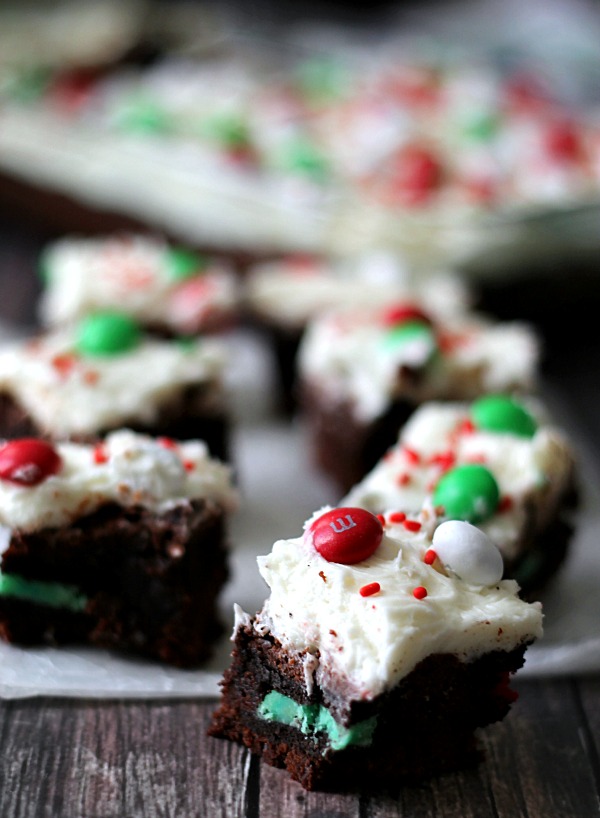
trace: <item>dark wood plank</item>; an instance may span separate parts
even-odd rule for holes
[[[101,703],[36,700],[0,704],[0,815],[4,818],[130,818],[211,817],[243,818],[484,818],[547,818],[555,815],[584,818],[600,815],[598,796],[598,743],[600,739],[600,679],[578,684],[569,680],[519,683],[521,697],[506,720],[482,733],[486,759],[478,768],[402,789],[397,797],[375,797],[305,792],[282,772],[261,764],[236,745],[205,736],[213,702],[131,702]]]
[[[572,681],[563,679],[558,681],[531,681],[516,683],[521,695],[508,718],[496,727],[485,739],[490,786],[498,816],[528,816],[535,818],[546,816],[600,816],[593,764],[581,740],[581,732],[585,728]]]
[[[310,818],[362,818],[359,796],[317,792],[307,792],[298,784],[290,779],[285,772],[262,764],[260,772],[260,818]]]
[[[0,759],[0,815],[4,818],[85,818],[128,818],[133,815],[148,818],[206,818],[240,818],[246,815],[247,780],[251,766],[249,754],[238,746],[206,737],[206,729],[214,704],[194,702],[150,703],[121,702],[109,704],[42,700],[4,704],[0,710],[3,726]]]

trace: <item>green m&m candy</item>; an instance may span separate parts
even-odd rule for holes
[[[117,311],[104,311],[91,314],[82,320],[79,326],[77,342],[77,349],[83,356],[94,357],[109,356],[121,354],[137,346],[141,337],[141,332],[139,326],[132,318],[125,314]]]
[[[285,153],[283,157],[283,164],[286,169],[296,173],[311,177],[317,180],[322,180],[326,178],[328,174],[328,166],[325,158],[315,145],[309,139],[301,138],[297,138],[290,141],[286,147]]]
[[[195,276],[203,271],[207,265],[207,261],[204,257],[186,249],[180,248],[170,248],[166,251],[165,258],[165,267],[169,281],[182,281]]]
[[[130,100],[117,115],[117,124],[124,131],[140,134],[167,134],[171,127],[168,113],[156,102],[148,98],[139,97]]]
[[[412,346],[419,363],[428,363],[439,351],[434,331],[430,325],[420,320],[409,320],[398,324],[386,331],[382,341],[387,350],[396,350],[402,347]]]
[[[465,132],[467,136],[476,141],[484,142],[492,139],[498,131],[500,124],[497,116],[492,113],[480,113],[468,121],[465,126]]]
[[[471,418],[476,428],[486,431],[511,434],[516,436],[530,438],[535,434],[537,427],[536,421],[522,405],[509,396],[491,395],[480,398],[471,405]]]
[[[476,523],[480,522],[490,517],[495,511],[498,505],[500,496],[499,487],[492,473],[485,467],[479,464],[462,464],[451,469],[442,476],[434,490],[433,497],[434,505],[443,507],[446,518]]]
[[[243,118],[236,113],[220,112],[207,117],[203,122],[201,126],[201,132],[208,138],[216,141],[226,148],[238,148],[250,145],[252,140],[249,126]]]

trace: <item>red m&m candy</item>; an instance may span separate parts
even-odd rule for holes
[[[5,443],[0,449],[0,479],[21,485],[28,486],[36,485],[60,470],[62,462],[59,454],[50,444],[42,440],[31,438],[23,438]]]
[[[381,319],[386,326],[392,326],[411,321],[420,321],[427,324],[432,324],[431,318],[417,305],[406,302],[407,303],[399,303],[385,309]]]
[[[327,512],[313,522],[309,529],[315,549],[327,560],[343,564],[354,564],[366,559],[374,553],[380,544],[383,537],[383,526],[377,517],[364,509],[351,507],[340,507]]]
[[[415,205],[423,204],[430,198],[432,193],[440,186],[443,175],[443,168],[437,156],[427,148],[416,145],[407,145],[398,152],[394,158],[393,166],[390,170],[390,177],[393,189],[392,196],[396,204]]]

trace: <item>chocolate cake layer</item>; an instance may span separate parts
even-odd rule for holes
[[[525,645],[509,652],[493,651],[467,663],[450,654],[432,655],[422,661],[393,689],[371,700],[342,699],[315,685],[310,695],[306,692],[302,657],[291,655],[270,635],[260,636],[249,626],[238,628],[231,666],[224,675],[222,703],[213,718],[209,734],[240,742],[271,765],[284,768],[307,789],[331,789],[340,790],[394,788],[403,781],[414,780],[478,763],[480,753],[474,734],[476,729],[503,718],[516,697],[508,685],[509,676],[522,665]],[[325,730],[308,736],[297,727],[264,718],[259,710],[266,696],[274,690],[300,705],[323,706],[343,729],[373,720],[375,724],[371,740],[365,743],[334,750]]]
[[[159,515],[138,506],[127,508],[111,503],[63,528],[45,529],[30,533],[14,532],[9,546],[2,558],[2,575],[27,582],[55,583],[75,589],[84,601],[80,610],[67,611],[63,607],[7,596],[0,596],[0,632],[7,641],[25,645],[84,643],[131,652],[182,666],[194,666],[206,659],[220,628],[215,616],[215,602],[227,576],[223,510],[211,500],[196,500],[177,505]]]
[[[385,413],[369,423],[362,423],[356,419],[351,402],[330,402],[314,385],[302,384],[300,396],[304,418],[307,425],[315,464],[334,481],[342,492],[346,493],[370,471],[397,439],[399,430],[408,419],[416,407],[408,401],[402,400],[393,402]]]
[[[115,429],[124,426],[139,433],[172,438],[176,440],[200,439],[205,441],[212,456],[222,460],[227,460],[229,455],[229,425],[226,411],[219,397],[203,386],[190,386],[165,402],[159,407],[155,422],[151,425],[136,422],[132,419],[126,419],[110,428],[98,429],[93,438],[80,436],[75,437],[80,442],[87,442],[104,436]],[[12,396],[6,393],[0,393],[0,437],[7,439],[41,436],[51,439],[55,437],[50,429],[40,428],[31,416]]]

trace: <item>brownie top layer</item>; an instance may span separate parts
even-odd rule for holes
[[[79,435],[92,435],[103,429],[137,423],[153,425],[163,405],[190,386],[216,386],[220,384],[226,358],[223,343],[215,339],[157,340],[130,332],[121,348],[98,349],[98,338],[111,344],[117,336],[110,320],[105,326],[96,325],[93,337],[87,331],[89,324],[69,327],[34,338],[5,345],[0,352],[0,391],[10,394],[31,417],[36,425],[55,437]],[[133,325],[118,321],[118,331]],[[90,349],[90,342],[96,345],[97,349]]]
[[[489,509],[489,516],[477,522],[507,558],[515,558],[526,534],[541,530],[556,515],[558,507],[573,485],[574,458],[568,441],[560,431],[550,424],[538,402],[492,397],[472,403],[426,404],[416,411],[401,432],[398,442],[377,465],[342,501],[343,505],[364,507],[374,513],[403,512],[420,519],[420,515],[433,515],[441,522],[448,512],[435,501],[437,488],[444,475],[456,475],[464,464],[480,464],[491,473],[499,488],[497,505]]]
[[[210,329],[232,318],[237,309],[238,299],[236,276],[230,264],[169,245],[159,238],[139,235],[118,235],[101,238],[65,238],[48,246],[40,259],[47,284],[40,305],[41,320],[48,325],[58,325],[77,320],[92,310],[112,308],[125,310],[146,325],[157,325],[178,334],[191,334]]]
[[[254,628],[271,632],[288,650],[306,652],[308,674],[316,670],[318,683],[327,689],[369,699],[394,686],[424,658],[435,653],[453,653],[466,662],[495,649],[509,651],[542,635],[542,606],[521,601],[515,581],[501,580],[502,560],[496,547],[480,530],[466,522],[447,522],[436,533],[441,555],[436,555],[432,522],[380,520],[363,509],[345,508],[320,510],[306,523],[304,536],[276,542],[270,554],[258,559],[260,573],[272,590]]]
[[[431,312],[444,314],[465,308],[469,300],[466,285],[451,273],[428,270],[426,277],[416,273],[408,259],[402,259],[398,254],[371,251],[353,259],[340,260],[303,255],[290,255],[277,260],[254,265],[248,274],[246,297],[253,312],[275,324],[300,330],[311,319],[325,310],[342,307],[355,307],[368,304],[379,305],[404,299],[417,299],[427,303]]]
[[[122,506],[143,506],[159,514],[179,504],[202,498],[214,500],[228,511],[236,506],[236,492],[233,488],[230,467],[209,457],[205,443],[199,441],[176,442],[163,438],[153,438],[126,430],[121,430],[108,435],[102,443],[91,445],[63,442],[50,445],[43,442],[11,441],[0,448],[0,523],[10,528],[29,532],[46,528],[64,526],[108,503],[116,503]]]
[[[533,387],[539,353],[537,337],[529,326],[518,322],[495,323],[485,317],[472,313],[436,315],[427,303],[400,304],[383,307],[369,307],[331,311],[316,318],[309,326],[300,349],[299,367],[301,379],[317,386],[327,401],[349,403],[359,421],[369,422],[382,414],[393,400],[405,399],[415,403],[439,399],[469,400],[487,392],[526,391]]]

